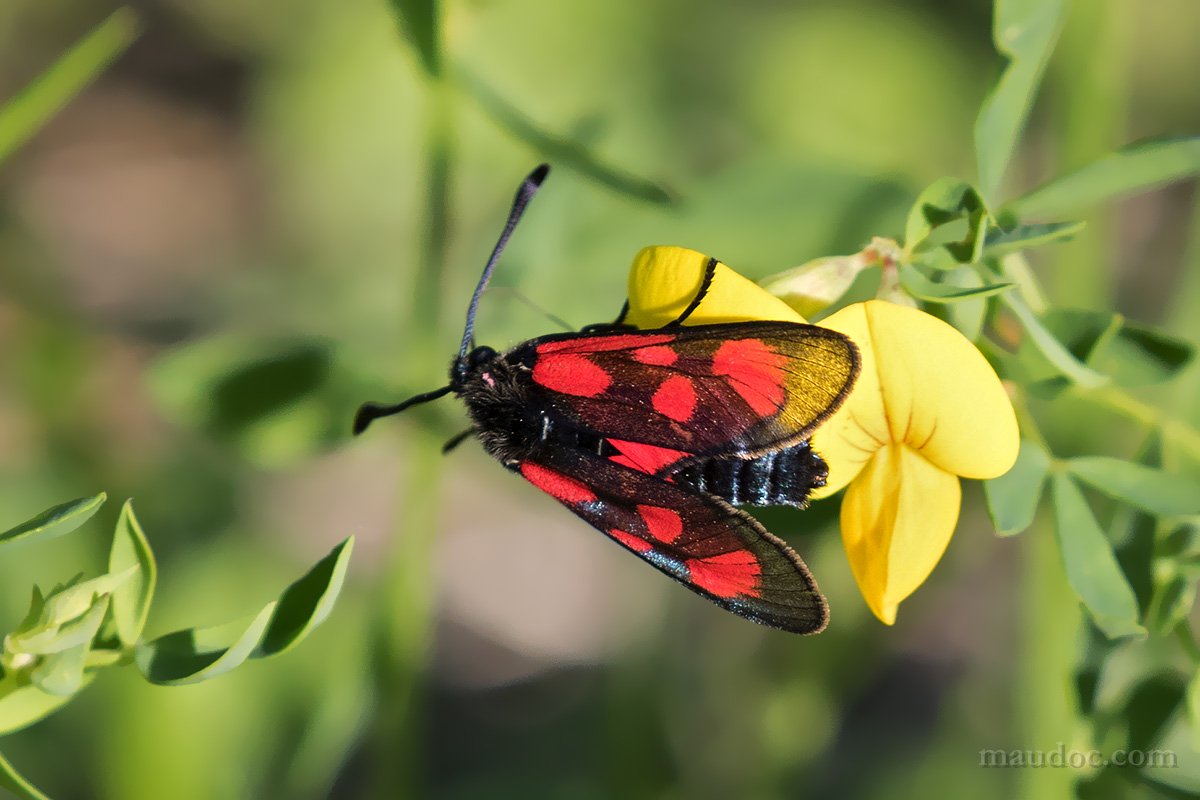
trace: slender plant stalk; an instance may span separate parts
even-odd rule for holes
[[[424,793],[421,770],[424,735],[423,680],[432,638],[434,584],[433,551],[440,524],[439,504],[442,459],[439,442],[415,426],[408,456],[410,469],[399,492],[402,505],[380,596],[380,659],[377,670],[379,706],[377,710],[372,796],[380,798],[417,797]],[[437,354],[447,351],[441,311],[448,233],[449,188],[452,160],[452,118],[451,99],[444,80],[435,75],[430,80],[429,159],[427,166],[427,215],[421,254],[409,309],[405,351],[414,355],[408,365],[420,374],[439,375],[444,362]]]
[[[1125,140],[1127,86],[1124,77],[1128,60],[1122,55],[1128,48],[1130,25],[1124,8],[1114,3],[1072,3],[1050,75],[1061,100],[1058,113],[1063,117],[1055,145],[1065,162],[1059,165],[1063,171],[1075,169],[1109,152]],[[1054,268],[1047,272],[1050,295],[1067,305],[1083,308],[1112,308],[1116,292],[1114,272],[1096,267],[1113,261],[1111,254],[1116,239],[1116,213],[1111,205],[1090,212],[1088,234],[1062,245],[1054,255]]]
[[[1017,667],[1015,703],[1019,749],[1053,751],[1061,741],[1069,751],[1073,744],[1076,714],[1072,678],[1078,647],[1081,617],[1077,600],[1066,581],[1051,521],[1043,515],[1022,537],[1024,562],[1021,654]],[[1017,776],[1017,789],[1012,796],[1035,800],[1058,800],[1073,796],[1074,773],[1069,769],[1022,769]]]

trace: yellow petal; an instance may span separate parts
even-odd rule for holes
[[[699,289],[709,257],[694,250],[672,246],[651,246],[643,249],[635,256],[629,279],[630,310],[625,321],[639,328],[656,328],[671,322],[690,304]],[[689,324],[719,323],[752,320],[805,321],[785,303],[719,262],[712,283],[699,307],[688,319]]]
[[[823,497],[846,483],[861,466],[873,441],[876,447],[887,441],[906,443],[944,471],[970,478],[992,478],[1004,473],[1014,464],[1019,446],[1019,434],[1012,405],[993,369],[970,341],[949,324],[916,309],[876,300],[846,307],[821,323],[852,337],[864,355],[864,372],[844,407],[813,437],[813,447],[830,465],[830,484],[818,495]]]
[[[879,449],[847,491],[841,507],[841,524],[844,546],[859,588],[872,611],[886,624],[893,624],[899,603],[911,594],[929,575],[945,551],[957,521],[961,498],[958,478],[932,464],[908,446],[901,444],[890,444]]]
[[[865,303],[857,303],[842,309],[820,323],[849,336],[858,346],[863,365],[858,378],[846,402],[816,431],[811,440],[813,448],[828,464],[828,478],[825,487],[815,490],[811,497],[818,499],[829,496],[849,484],[878,449],[890,441],[890,431],[887,424],[875,351],[872,345]]]

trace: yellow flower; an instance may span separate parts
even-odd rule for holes
[[[943,554],[956,525],[961,497],[959,476],[977,479],[994,478],[1006,472],[1016,460],[1019,440],[1014,411],[997,375],[976,348],[952,326],[917,309],[877,300],[847,306],[820,323],[849,336],[859,347],[863,362],[861,375],[845,404],[813,436],[812,445],[830,467],[828,485],[813,495],[820,499],[848,486],[842,505],[841,528],[848,559],[865,600],[879,619],[892,625],[899,604],[925,580]],[[692,299],[700,283],[707,256],[678,247],[653,247],[642,250],[635,258],[629,281],[630,323],[644,328],[659,327],[678,315]],[[803,318],[777,298],[721,264],[707,296],[687,322],[691,324],[767,319],[803,322]]]

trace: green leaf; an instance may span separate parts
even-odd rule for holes
[[[1194,751],[1200,751],[1200,669],[1195,669],[1187,685],[1185,694],[1187,714],[1191,733],[1192,747]]]
[[[1024,217],[1032,217],[1070,214],[1119,196],[1145,190],[1161,184],[1194,176],[1200,173],[1200,136],[1147,140],[1129,145],[1044,185],[1007,204],[1004,210]]]
[[[1010,292],[1001,295],[1001,300],[1013,313],[1022,324],[1029,336],[1029,341],[1055,369],[1075,383],[1088,388],[1095,388],[1103,385],[1109,381],[1108,377],[1089,368],[1077,358],[1049,331],[1032,311],[1018,293]]]
[[[1055,242],[1069,240],[1085,227],[1086,223],[1082,221],[1071,222],[1018,225],[1008,230],[995,227],[989,229],[986,235],[982,258],[999,258],[1009,254]]]
[[[1066,462],[1071,473],[1081,480],[1109,495],[1152,514],[1168,516],[1200,514],[1200,484],[1184,475],[1114,458],[1098,456],[1072,458]]]
[[[927,187],[918,196],[909,211],[906,223],[904,247],[907,254],[911,255],[924,245],[928,250],[935,230],[950,228],[961,240],[943,245],[943,251],[947,254],[952,265],[975,262],[982,251],[983,237],[990,215],[981,196],[973,186],[954,178],[942,178]],[[927,257],[930,266],[941,268],[945,258]],[[961,220],[965,221],[957,227],[951,225]],[[943,244],[939,239],[935,244]]]
[[[991,284],[978,287],[964,287],[949,283],[939,283],[931,280],[912,264],[902,264],[899,269],[900,283],[908,294],[920,300],[936,303],[950,303],[986,297],[1003,292],[1014,284],[1008,283]]]
[[[943,304],[944,313],[947,320],[969,340],[975,342],[981,337],[988,307],[986,297],[968,298],[958,302]],[[962,268],[943,274],[943,282],[964,289],[981,289],[985,284],[984,280],[973,268]]]
[[[22,729],[37,722],[53,713],[70,701],[71,697],[47,694],[34,685],[18,681],[14,674],[0,681],[0,737]],[[85,673],[84,680],[85,684],[91,681],[91,676]]]
[[[1060,546],[1069,583],[1091,614],[1098,627],[1110,638],[1145,634],[1145,629],[1138,623],[1138,606],[1136,596],[1119,566],[1110,543],[1094,517],[1081,491],[1069,475],[1056,471],[1051,478],[1057,536]]]
[[[1179,720],[1181,708],[1185,704],[1187,687],[1182,677],[1175,671],[1142,667],[1140,676],[1136,673],[1131,677],[1139,683],[1130,691],[1126,688],[1127,696],[1121,714],[1123,726],[1127,732],[1126,746],[1129,750],[1147,753],[1153,750],[1163,750],[1174,724]],[[1187,794],[1174,796],[1194,796],[1194,791]],[[1159,798],[1164,795],[1155,793]]]
[[[1146,614],[1146,625],[1157,635],[1166,636],[1188,617],[1193,607],[1196,593],[1197,575],[1179,574],[1172,577],[1154,587],[1154,592]]]
[[[0,546],[17,541],[29,541],[36,538],[51,539],[71,532],[92,516],[106,500],[106,494],[102,492],[94,496],[77,499],[51,508],[23,523],[0,534]]]
[[[138,645],[135,651],[135,663],[149,682],[164,685],[180,685],[196,683],[221,675],[240,665],[250,657],[265,634],[276,606],[274,601],[265,606],[248,624],[234,623],[203,629],[187,629],[168,634],[152,641]],[[230,633],[235,627],[241,631],[231,638]]]
[[[604,164],[582,143],[545,131],[535,122],[505,100],[478,78],[461,70],[457,76],[470,96],[488,116],[514,136],[530,145],[535,151],[549,160],[573,169],[618,193],[656,204],[669,205],[675,201],[674,195],[660,184]]]
[[[278,600],[269,604],[247,624],[242,622],[202,629],[186,629],[137,645],[135,652],[135,662],[148,681],[158,684],[183,684],[200,682],[227,672],[250,658],[263,658],[284,653],[296,645],[327,617],[342,587],[354,539],[350,536],[283,592]]]
[[[87,656],[91,648],[91,643],[90,638],[69,648],[44,656],[36,667],[30,672],[30,679],[35,686],[47,694],[64,697],[71,697],[84,687],[84,672]]]
[[[120,572],[134,565],[139,568],[129,581],[112,591],[112,610],[119,640],[127,647],[133,646],[141,637],[155,590],[157,575],[156,562],[148,541],[133,511],[131,501],[127,501],[123,507],[115,531],[109,559],[109,572]]]
[[[91,640],[100,628],[108,609],[110,592],[133,575],[138,570],[136,566],[118,574],[103,575],[99,578],[58,588],[46,598],[35,621],[29,624],[32,611],[22,626],[4,638],[6,654],[23,653],[43,655],[62,651]],[[38,606],[39,594],[34,594],[34,605]]]
[[[984,100],[975,124],[975,142],[980,188],[985,197],[996,199],[1003,177],[1031,107],[1043,72],[1059,33],[1066,12],[1063,0],[996,0],[993,23],[993,40],[998,52],[1007,57],[1009,63],[996,85]]]
[[[19,773],[4,756],[0,753],[0,787],[7,790],[17,797],[23,800],[50,800],[47,796],[41,792]]]
[[[1008,473],[983,483],[988,511],[998,535],[1009,536],[1022,532],[1032,524],[1050,466],[1050,458],[1044,448],[1033,441],[1022,438],[1017,460]]]
[[[98,632],[107,612],[109,599],[107,595],[96,595],[85,613],[60,625],[51,624],[27,634],[16,634],[6,637],[5,644],[6,654],[19,653],[46,655],[57,653],[83,645],[88,645]]]
[[[1145,325],[1130,322],[1120,315],[1110,312],[1073,309],[1054,309],[1041,317],[1042,324],[1075,358],[1096,372],[1109,376],[1114,383],[1124,386],[1141,386],[1169,380],[1181,372],[1190,362],[1194,355],[1193,344]],[[1056,368],[1042,357],[1034,342],[1030,339],[1017,351],[1033,373],[1057,372]]]
[[[442,67],[442,53],[440,43],[440,20],[438,0],[391,0],[391,5],[395,12],[402,32],[410,41],[418,52],[423,66],[428,74],[435,77],[440,75]]]
[[[140,25],[136,15],[130,8],[120,8],[72,47],[23,91],[0,108],[0,164],[42,127],[57,111],[91,82],[137,38]]]
[[[91,580],[70,584],[47,595],[39,626],[57,626],[80,617],[93,608],[100,598],[105,597],[134,576],[138,568],[132,566],[121,572],[105,574]]]
[[[1131,322],[1117,315],[1120,324],[1114,334],[1097,341],[1086,361],[1097,370],[1111,375],[1116,384],[1131,387],[1148,385],[1172,379],[1186,368],[1195,355],[1194,345],[1187,340],[1172,336],[1147,325]]]
[[[257,464],[275,469],[344,443],[349,419],[364,389],[358,375],[352,374],[342,354],[328,342],[318,338],[291,337],[271,340],[230,335],[202,339],[174,349],[156,361],[149,375],[152,395],[168,416],[231,448]]]
[[[343,585],[355,538],[349,537],[338,545],[301,578],[289,586],[280,597],[274,616],[259,649],[255,652],[255,657],[267,657],[282,654],[293,648],[329,616]]]

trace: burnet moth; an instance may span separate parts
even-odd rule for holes
[[[550,171],[542,164],[521,183],[506,223],[470,301],[460,350],[451,363],[448,385],[390,406],[367,402],[357,412],[352,430],[359,435],[374,420],[452,393],[464,401],[473,426],[447,444],[446,451],[473,434],[488,453],[630,551],[715,604],[755,622],[798,633],[817,633],[826,627],[829,609],[806,565],[791,548],[734,505],[806,505],[811,490],[826,484],[827,466],[807,441],[815,429],[841,405],[860,371],[859,351],[845,335],[816,326],[783,322],[746,322],[684,326],[712,284],[717,261],[710,258],[700,290],[680,316],[659,329],[638,330],[624,324],[625,311],[612,323],[531,339],[503,353],[474,343],[473,328],[478,305],[501,253],[526,207]]]

